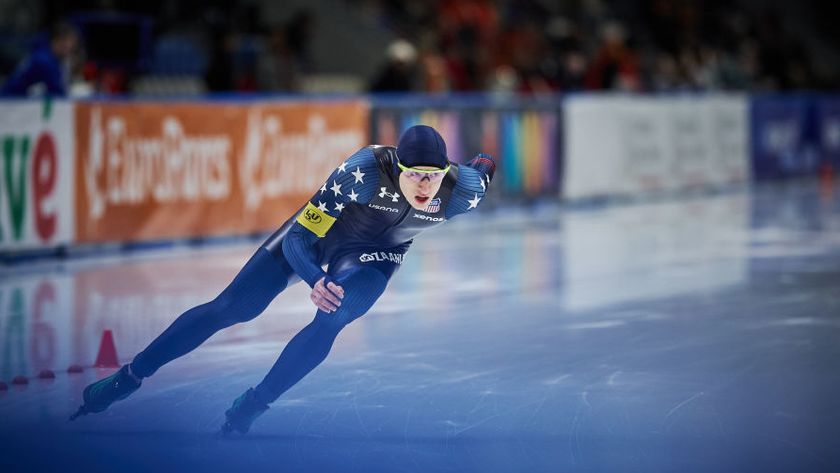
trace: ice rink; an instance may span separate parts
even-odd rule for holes
[[[721,193],[603,205],[501,207],[455,220],[418,238],[391,286],[372,311],[344,329],[327,361],[274,404],[246,436],[221,437],[216,434],[233,399],[260,381],[286,343],[315,313],[303,283],[288,289],[257,319],[217,334],[196,351],[164,367],[137,392],[102,414],[67,420],[80,404],[83,386],[114,371],[92,369],[104,329],[112,330],[121,361],[127,362],[186,308],[211,299],[227,284],[260,241],[29,263],[0,269],[0,379],[10,386],[0,396],[0,472],[93,471],[520,472],[840,471],[840,189],[811,181]],[[54,381],[34,378],[43,368],[57,371]],[[17,374],[31,377],[28,386],[10,385]],[[74,362],[87,366],[82,374],[65,373]]]

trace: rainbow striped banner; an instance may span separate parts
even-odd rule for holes
[[[560,177],[560,157],[557,151],[558,123],[557,114],[550,112],[524,111],[526,112],[502,112],[499,122],[500,153],[502,166],[504,170],[503,179],[505,189],[514,192],[522,192],[527,195],[538,195],[544,193],[558,192]]]
[[[425,108],[414,106],[377,105],[375,100],[372,111],[372,142],[385,145],[395,145],[401,133],[412,125],[423,124],[436,128],[446,141],[450,159],[455,162],[466,162],[479,152],[491,154],[497,161],[500,187],[504,194],[525,196],[558,195],[561,181],[560,103],[553,109],[540,109],[521,107],[468,106],[435,105]]]

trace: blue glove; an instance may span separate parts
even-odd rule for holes
[[[494,160],[489,154],[480,153],[471,160],[465,165],[472,168],[483,174],[486,174],[492,181],[496,166]]]

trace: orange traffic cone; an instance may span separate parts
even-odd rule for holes
[[[120,367],[111,329],[110,330],[104,330],[101,341],[96,361],[94,366],[97,368],[116,368]]]

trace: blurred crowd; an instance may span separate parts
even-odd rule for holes
[[[809,47],[816,39],[814,33],[783,21],[784,12],[765,8],[759,11],[736,7],[740,2],[717,0],[577,0],[555,1],[527,0],[328,0],[340,3],[391,44],[357,60],[372,64],[367,75],[359,78],[363,89],[375,92],[454,92],[477,91],[533,93],[596,90],[650,91],[655,92],[722,90],[806,90],[835,88],[838,74]],[[186,94],[210,92],[298,92],[304,90],[304,81],[320,72],[310,49],[315,35],[324,34],[316,10],[296,8],[278,22],[261,16],[265,2],[182,1],[137,2],[67,1],[62,8],[48,7],[41,14],[52,25],[48,35],[42,35],[27,56],[19,57],[0,49],[0,73],[4,95],[21,95],[41,73],[47,92],[64,96],[70,89],[56,85],[56,80],[85,84],[80,90],[87,93],[155,92],[161,78],[169,78],[164,86]],[[65,17],[73,8],[110,10],[112,14],[132,13],[153,22],[148,59],[132,61],[99,61]],[[336,54],[345,54],[343,45],[335,44]]]
[[[830,88],[830,79],[816,77],[802,37],[784,26],[780,13],[769,10],[754,15],[723,1],[657,0],[617,2],[584,1],[555,3],[535,0],[446,0],[416,3],[388,0],[360,0],[404,37],[390,51],[391,62],[373,82],[373,90],[417,90],[436,91],[509,90],[531,92],[617,89],[628,91],[737,90],[774,90]]]

